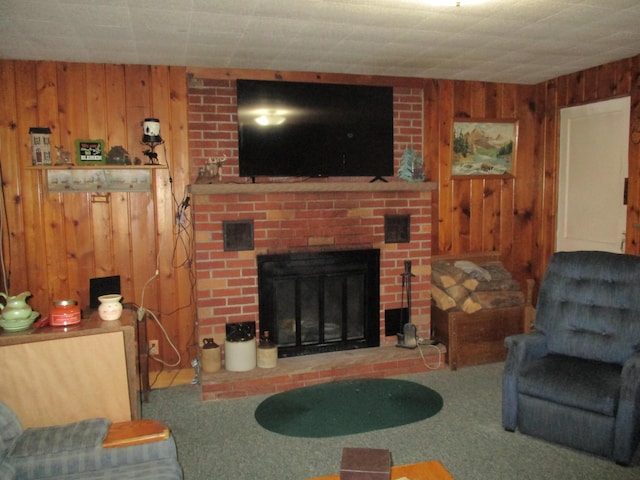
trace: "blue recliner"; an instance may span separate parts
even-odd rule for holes
[[[550,262],[541,284],[533,332],[509,337],[505,341],[508,350],[503,379],[502,420],[505,430],[515,431],[612,459],[622,465],[630,464],[640,440],[640,257],[596,251],[556,252]]]

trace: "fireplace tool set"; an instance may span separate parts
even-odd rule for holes
[[[416,326],[411,323],[411,281],[414,276],[411,272],[411,261],[408,260],[404,262],[404,272],[401,274],[402,280],[401,307],[400,312],[400,323],[402,327],[402,333],[398,332],[397,335],[397,347],[403,348],[414,349],[417,347],[417,335]],[[405,296],[407,300],[406,314],[408,318],[404,319],[405,313],[404,302]]]

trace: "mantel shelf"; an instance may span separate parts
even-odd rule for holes
[[[375,182],[371,183],[355,182],[277,182],[273,183],[245,183],[241,184],[231,183],[195,184],[188,185],[188,191],[194,195],[223,194],[240,194],[304,192],[386,192],[409,191],[430,191],[436,189],[437,184],[433,182]]]

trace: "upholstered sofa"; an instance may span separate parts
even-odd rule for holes
[[[39,479],[92,480],[107,479],[130,480],[181,480],[183,476],[177,457],[175,442],[170,434],[153,441],[142,443],[134,441],[119,441],[105,447],[113,426],[109,420],[101,418],[84,420],[66,425],[48,427],[23,429],[20,420],[8,406],[0,401],[0,479],[5,480]]]
[[[506,338],[508,352],[503,379],[502,423],[505,430],[520,432],[573,448],[610,458],[620,464],[629,465],[640,442],[640,257],[629,255],[592,251],[554,253],[541,283],[533,332]]]

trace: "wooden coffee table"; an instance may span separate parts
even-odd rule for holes
[[[431,461],[399,466],[395,466],[391,468],[391,480],[398,480],[404,477],[410,480],[455,480],[454,478],[439,461]],[[339,480],[340,474],[326,476],[313,478],[307,480]]]

